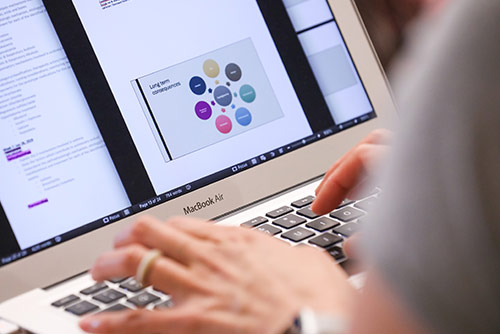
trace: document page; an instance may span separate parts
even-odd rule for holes
[[[0,6],[0,202],[6,214],[21,249],[26,248],[89,223],[112,212],[120,210],[131,205],[75,77],[43,5],[41,0],[2,0]]]
[[[73,0],[74,5],[140,155],[155,190],[159,194],[227,168],[240,162],[303,138],[313,133],[256,0],[193,0],[189,1],[135,0],[119,1]]]

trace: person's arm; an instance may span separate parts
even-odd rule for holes
[[[350,334],[381,333],[394,333],[403,334],[432,333],[426,328],[425,328],[421,321],[416,318],[414,314],[408,311],[408,307],[401,302],[401,301],[379,275],[373,269],[368,275],[365,286],[355,305],[351,325]]]

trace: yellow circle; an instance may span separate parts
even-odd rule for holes
[[[211,78],[214,78],[218,76],[220,72],[220,68],[217,62],[211,59],[207,60],[206,60],[203,66],[204,71],[207,76]]]

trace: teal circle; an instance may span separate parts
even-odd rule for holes
[[[249,85],[243,85],[240,89],[240,97],[244,102],[251,103],[255,101],[256,97],[256,93],[253,87]]]

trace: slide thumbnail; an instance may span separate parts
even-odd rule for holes
[[[251,39],[249,38],[220,49],[134,80],[132,84],[140,101],[164,157],[167,162],[178,158],[278,119],[284,116]]]

